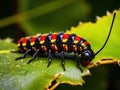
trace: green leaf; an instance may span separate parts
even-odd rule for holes
[[[92,48],[94,52],[97,52],[103,45],[106,40],[107,37],[109,32],[113,17],[113,14],[112,14],[108,12],[107,11],[107,16],[103,16],[102,18],[99,17],[96,22],[96,23],[91,22],[83,23],[79,22],[81,23],[76,27],[72,27],[68,32],[73,33],[75,33],[79,35],[88,40],[88,41],[91,45]],[[119,55],[120,49],[119,51],[120,44],[119,40],[120,38],[120,34],[119,36],[120,30],[120,10],[118,10],[117,12],[116,10],[116,15],[114,23],[111,34],[106,46],[105,47],[95,58],[93,61],[93,62],[97,62],[102,59],[113,59],[120,60],[120,53]]]
[[[17,53],[10,53],[11,48],[12,49],[16,49],[16,45],[12,43],[8,43],[4,41],[0,41],[0,89],[3,90],[42,90],[46,88],[46,89],[50,86],[52,81],[56,81],[60,83],[68,83],[74,85],[81,84],[81,86],[84,82],[84,79],[83,81],[82,76],[88,75],[89,73],[88,69],[84,68],[83,67],[84,72],[83,73],[77,68],[76,61],[70,60],[66,60],[66,71],[63,71],[63,69],[61,65],[61,59],[53,58],[53,62],[49,68],[46,67],[47,63],[48,63],[47,60],[49,58],[43,57],[37,57],[36,61],[35,61],[30,64],[25,63],[32,57],[30,56],[29,56],[23,60],[15,61],[15,58],[21,56],[21,54]]]

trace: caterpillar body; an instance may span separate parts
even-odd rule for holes
[[[90,45],[86,40],[79,36],[75,34],[63,33],[51,33],[47,34],[39,35],[35,36],[22,38],[18,40],[18,44],[17,45],[20,51],[25,52],[23,56],[16,59],[17,60],[21,58],[23,58],[30,52],[34,52],[33,58],[27,62],[29,63],[35,59],[38,54],[48,54],[48,63],[47,67],[49,67],[49,66],[52,61],[52,54],[59,53],[61,53],[61,57],[63,69],[65,70],[65,68],[64,63],[65,65],[64,58],[64,52],[69,53],[73,53],[71,52],[75,53],[75,56],[77,60],[77,64],[81,71],[82,71],[80,64],[87,66],[89,63],[94,57],[94,52],[92,50]],[[81,60],[80,62],[79,53],[81,56]]]
[[[114,19],[116,14],[115,12],[113,18],[109,33],[105,42],[103,46],[102,46],[95,54],[91,48],[91,45],[88,43],[89,42],[80,36],[75,34],[63,33],[64,32],[56,33],[52,33],[39,35],[28,37],[20,38],[18,41],[17,45],[19,49],[18,51],[23,52],[24,52],[23,56],[16,58],[16,60],[18,60],[26,57],[26,55],[32,52],[34,53],[32,58],[28,61],[28,63],[32,62],[37,56],[37,55],[42,54],[42,55],[47,54],[48,56],[48,63],[47,67],[49,67],[52,61],[52,54],[61,53],[61,57],[62,65],[64,71],[66,70],[65,65],[64,53],[74,53],[75,55],[76,60],[77,64],[77,65],[81,71],[82,73],[83,71],[83,70],[81,66],[81,65],[86,66],[91,62],[94,58],[105,46],[110,36],[112,29],[112,25],[113,27]]]

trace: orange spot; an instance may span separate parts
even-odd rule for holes
[[[63,44],[63,49],[66,53],[68,50],[68,48],[66,44]]]
[[[48,51],[47,50],[46,46],[42,45],[41,47],[44,52]]]
[[[52,44],[52,50],[56,52],[58,51],[58,49],[56,45],[54,44]]]
[[[20,44],[17,44],[18,47],[20,47]]]
[[[33,50],[36,51],[36,47],[32,47]]]
[[[74,44],[72,48],[73,52],[76,52],[77,50],[77,46],[75,45]]]
[[[26,47],[22,48],[26,51],[28,50]]]

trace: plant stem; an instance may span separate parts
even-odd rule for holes
[[[87,67],[88,68],[92,68],[100,65],[109,64],[118,64],[119,66],[120,62],[120,61],[112,59],[103,59],[98,62],[94,63],[90,63]]]

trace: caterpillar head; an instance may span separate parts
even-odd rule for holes
[[[87,66],[94,58],[94,51],[93,53],[92,49],[88,49],[84,50],[81,54],[81,63],[85,66]]]

